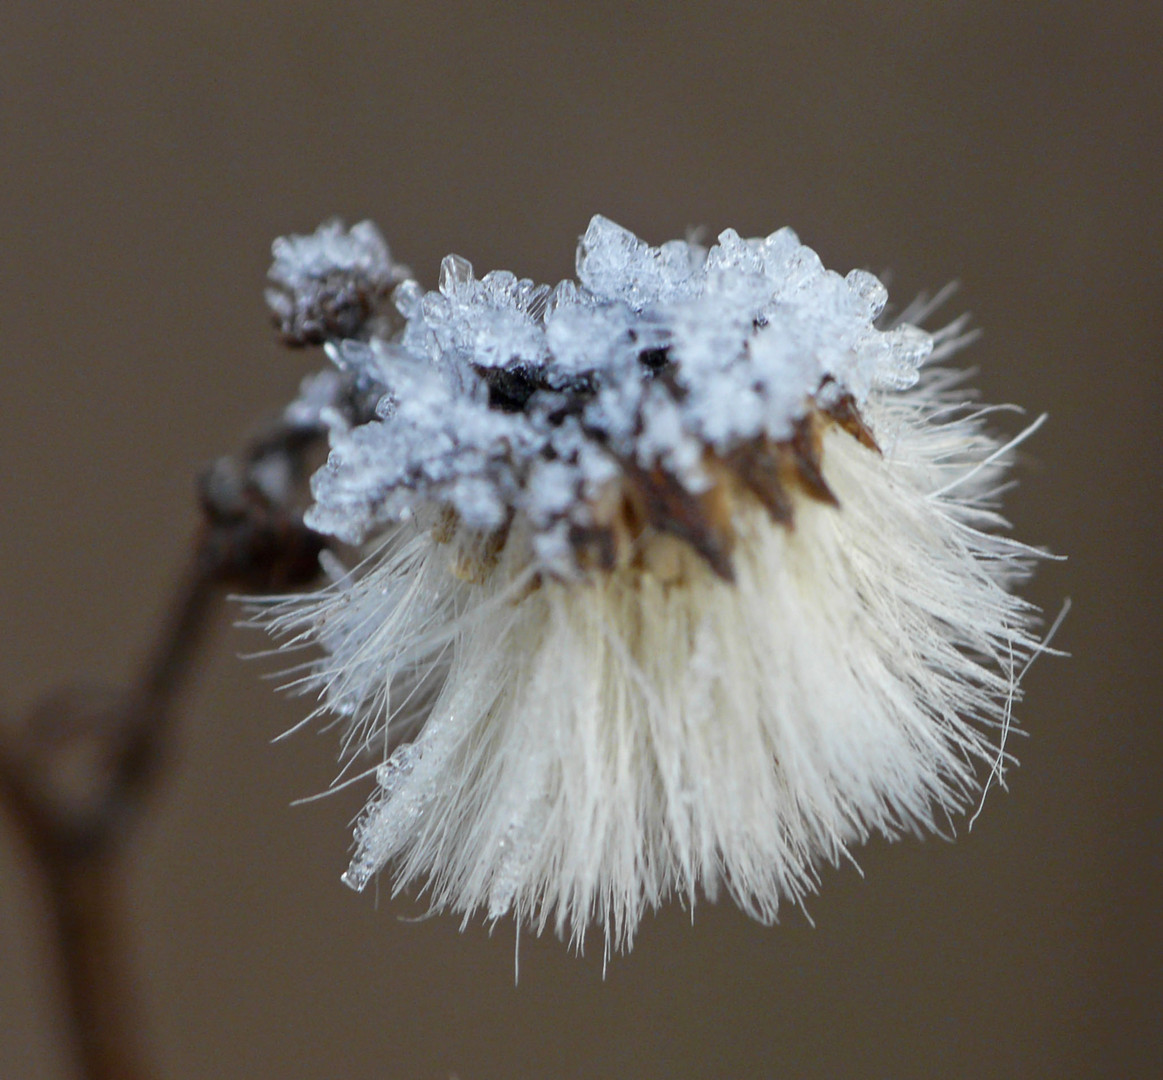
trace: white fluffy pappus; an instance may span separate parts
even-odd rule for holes
[[[388,866],[395,891],[418,891],[434,909],[549,928],[581,947],[588,926],[601,928],[605,951],[629,948],[643,913],[676,893],[690,905],[725,891],[749,914],[766,921],[816,887],[819,864],[838,862],[873,833],[939,830],[978,795],[981,771],[1000,768],[1021,666],[1037,651],[1031,606],[1011,592],[1038,553],[1002,535],[997,502],[1017,440],[1001,446],[956,372],[917,368],[928,355],[943,360],[961,343],[958,324],[932,337],[901,323],[877,331],[882,297],[834,319],[838,281],[863,304],[872,276],[828,277],[784,231],[759,242],[725,234],[709,253],[692,245],[651,247],[597,218],[578,252],[580,286],[534,295],[509,276],[507,301],[486,289],[464,297],[471,269],[424,299],[406,282],[396,300],[407,324],[329,348],[374,410],[323,402],[333,458],[316,479],[315,526],[369,546],[363,563],[319,591],[264,608],[260,621],[291,643],[323,646],[298,685],[347,722],[345,750],[351,760],[378,755],[375,790],[355,829],[355,854],[344,880],[359,889]],[[725,380],[759,386],[752,420],[701,407]],[[584,262],[596,248],[604,278]],[[458,426],[440,430],[442,407]]]

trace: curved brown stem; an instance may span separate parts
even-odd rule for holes
[[[0,725],[0,795],[26,838],[31,856],[41,872],[75,1044],[84,1075],[92,1080],[144,1080],[155,1075],[146,1060],[121,921],[122,853],[146,796],[163,768],[172,727],[173,705],[207,629],[220,591],[199,541],[190,569],[181,582],[156,644],[133,691],[119,694],[102,688],[77,688],[51,696],[20,725]]]
[[[49,866],[48,891],[58,949],[58,964],[71,1019],[76,1049],[85,1076],[94,1080],[148,1080],[156,1075],[149,1063],[143,1041],[139,1011],[125,949],[126,934],[119,915],[123,910],[121,861],[107,852],[93,856],[65,861]]]
[[[291,481],[303,478],[303,462],[323,433],[318,429],[276,424],[238,459],[224,458],[204,478],[201,493],[205,521],[154,644],[129,691],[76,687],[50,696],[20,723],[0,722],[0,798],[27,841],[30,854],[40,870],[79,1061],[86,1080],[146,1080],[157,1075],[147,1062],[122,921],[123,851],[148,796],[165,769],[172,738],[174,705],[187,680],[227,583],[255,593],[303,585],[315,575],[323,539],[305,527],[295,503],[296,483],[274,493],[262,478],[273,457]]]

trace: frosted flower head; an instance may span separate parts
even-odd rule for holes
[[[320,344],[332,338],[342,338],[359,329],[368,319],[378,302],[400,281],[409,276],[408,268],[394,263],[383,237],[371,222],[364,221],[347,231],[338,220],[332,220],[321,226],[313,235],[279,238],[272,247],[274,261],[269,273],[270,286],[265,295],[285,342],[292,345]]]
[[[322,419],[330,431],[331,457],[314,478],[310,526],[367,552],[352,572],[332,565],[333,584],[267,612],[273,630],[324,649],[302,684],[348,722],[345,752],[381,758],[346,880],[359,889],[387,866],[396,889],[420,888],[434,908],[550,926],[579,945],[589,924],[602,928],[606,948],[629,946],[643,911],[677,892],[689,902],[724,891],[761,920],[815,887],[817,868],[872,834],[936,828],[974,795],[977,765],[998,759],[997,729],[1008,723],[1017,667],[1031,651],[1031,609],[1008,590],[1027,570],[1030,550],[997,535],[996,491],[1008,462],[954,374],[921,367],[957,347],[959,324],[932,335],[904,321],[881,323],[887,290],[871,273],[831,273],[789,228],[749,241],[727,229],[709,249],[679,240],[654,248],[606,219],[595,216],[577,248],[577,279],[550,287],[446,257],[435,292],[406,279],[393,292],[396,322],[323,323],[327,354],[344,379],[312,379],[292,409]],[[311,309],[321,244],[342,264],[347,245],[377,232],[334,226],[275,245],[276,314]],[[379,282],[396,273],[382,246]]]

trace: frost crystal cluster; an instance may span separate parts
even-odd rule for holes
[[[989,410],[972,405],[956,374],[930,366],[963,342],[958,323],[932,335],[901,319],[885,322],[886,288],[869,272],[831,273],[789,228],[752,240],[727,229],[709,249],[683,240],[652,247],[607,219],[595,216],[577,248],[577,279],[550,287],[446,257],[434,292],[408,279],[370,223],[277,241],[269,299],[283,333],[296,343],[323,342],[334,369],[309,380],[291,413],[328,427],[331,455],[314,479],[309,525],[363,552],[350,572],[331,561],[332,584],[264,613],[274,632],[323,647],[300,684],[347,721],[345,750],[352,762],[374,757],[375,793],[357,826],[348,882],[358,888],[389,866],[396,890],[414,887],[436,908],[551,927],[580,945],[587,925],[603,929],[606,950],[629,945],[643,913],[676,892],[690,902],[725,891],[761,920],[815,887],[819,864],[838,861],[871,834],[936,828],[973,798],[981,763],[999,766],[1020,664],[1032,653],[1032,610],[1008,590],[1028,569],[1031,550],[1000,536],[996,499],[1010,454],[984,430]]]

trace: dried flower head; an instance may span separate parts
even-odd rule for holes
[[[961,321],[930,335],[903,318],[883,323],[886,288],[869,272],[831,273],[789,228],[752,241],[725,230],[710,249],[679,240],[653,248],[610,221],[595,216],[577,249],[577,279],[551,288],[498,271],[478,279],[465,259],[445,258],[436,292],[405,279],[394,291],[395,325],[369,303],[355,322],[298,315],[329,308],[320,291],[343,295],[351,250],[375,252],[372,293],[401,276],[370,224],[278,242],[272,303],[284,324],[316,326],[337,371],[309,380],[293,409],[328,426],[332,453],[313,481],[312,528],[366,550],[362,563],[312,595],[285,600],[262,617],[275,632],[324,649],[299,682],[346,722],[345,753],[377,756],[376,789],[355,830],[355,854],[344,880],[358,889],[389,865],[396,890],[419,886],[433,908],[552,927],[580,946],[588,924],[602,927],[606,949],[629,947],[643,911],[677,892],[689,902],[724,891],[763,921],[816,886],[817,867],[872,835],[933,829],[972,799],[981,762],[996,765],[1020,666],[1033,651],[1032,608],[1009,590],[1028,571],[1032,550],[998,535],[997,498],[1011,453],[985,430],[990,410],[972,404],[958,374],[931,367],[965,340]],[[320,266],[320,250],[348,258]]]

